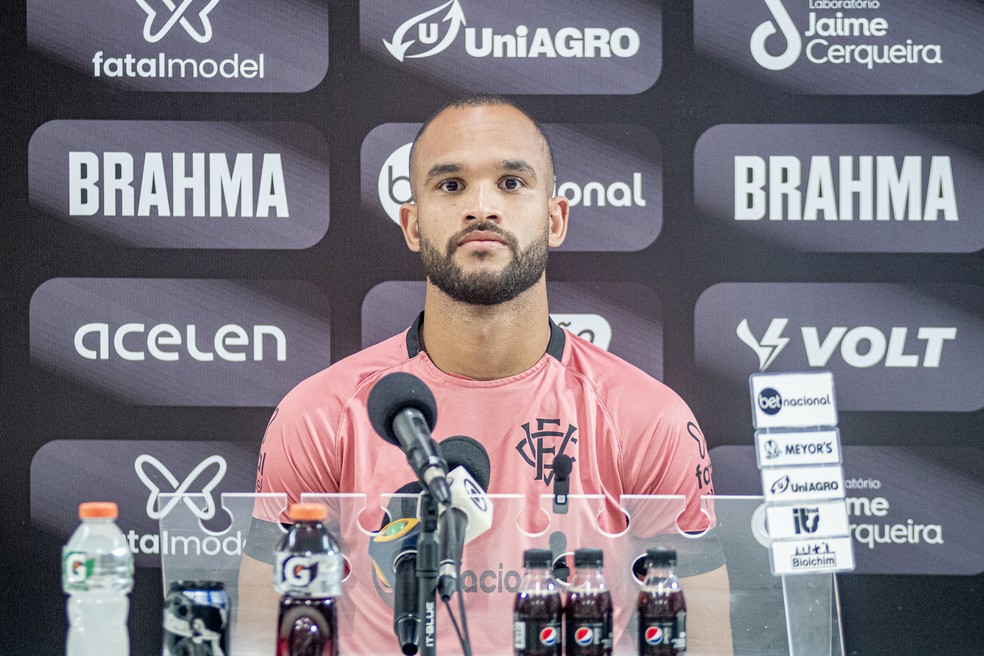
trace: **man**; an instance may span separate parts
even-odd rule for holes
[[[389,372],[406,371],[422,379],[432,389],[439,405],[435,439],[467,434],[481,441],[491,457],[490,494],[539,495],[550,491],[515,445],[532,431],[550,436],[549,454],[563,452],[574,459],[570,493],[604,495],[610,515],[622,518],[617,501],[624,494],[684,495],[687,503],[677,522],[683,530],[699,532],[708,527],[693,472],[709,464],[703,439],[689,409],[676,394],[638,369],[558,327],[549,319],[545,270],[548,249],[563,244],[568,224],[568,200],[554,195],[553,155],[541,129],[530,117],[502,97],[476,96],[448,105],[423,126],[411,149],[410,174],[413,202],[401,206],[401,225],[408,248],[420,254],[427,277],[425,311],[406,332],[354,355],[301,383],[284,399],[270,423],[262,445],[256,491],[286,493],[291,504],[303,493],[365,492],[371,506],[380,494],[392,492],[413,477],[402,455],[372,432],[365,405],[373,385]],[[706,589],[724,594],[706,608],[690,607],[690,633],[695,648],[703,641],[711,653],[730,651],[726,574],[718,555],[705,556],[687,590]],[[277,511],[257,506],[253,535],[277,535]],[[243,568],[246,576],[269,576],[269,570],[247,556]],[[252,539],[246,553],[263,558],[262,538]],[[508,614],[500,631],[509,646]],[[372,596],[358,596],[356,606],[369,604]],[[360,635],[380,628],[358,625]],[[353,577],[364,570],[353,562]],[[357,621],[370,623],[370,612]],[[380,624],[386,633],[391,619]]]

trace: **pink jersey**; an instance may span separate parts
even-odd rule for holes
[[[289,504],[299,501],[301,493],[365,493],[370,509],[378,508],[378,496],[393,492],[415,478],[399,448],[382,440],[372,428],[366,408],[369,392],[380,378],[394,372],[407,372],[420,378],[433,392],[438,406],[435,440],[462,435],[476,438],[487,449],[492,466],[488,494],[517,494],[532,498],[551,492],[553,458],[562,453],[573,458],[570,494],[602,495],[608,508],[617,510],[621,495],[684,495],[685,507],[676,522],[683,531],[701,531],[708,527],[708,517],[700,509],[700,496],[712,494],[710,463],[704,438],[689,408],[676,393],[627,362],[552,324],[548,351],[526,372],[500,380],[480,381],[440,371],[419,346],[420,317],[409,330],[343,360],[297,385],[281,403],[269,423],[260,452],[256,492],[286,492]],[[521,562],[521,544],[484,535],[466,547],[466,554],[476,562],[482,548],[499,564],[474,568],[471,582],[466,575],[463,584],[485,589],[478,572],[493,572],[498,582],[487,603],[497,605],[509,616],[514,585],[502,586],[503,550],[509,551],[509,562]],[[365,610],[380,603],[373,583],[355,587],[346,581],[346,593],[360,612],[358,634],[392,642],[392,615]],[[286,521],[259,504],[253,514],[264,522]],[[355,579],[368,567],[361,554],[349,554]],[[360,518],[365,528],[378,529],[382,512],[370,512]],[[612,513],[610,531],[620,530],[621,513]],[[366,542],[365,536],[342,536],[349,543]],[[501,635],[509,638],[508,621]],[[441,637],[444,647],[453,638]]]

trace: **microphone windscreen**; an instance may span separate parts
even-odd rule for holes
[[[376,432],[384,439],[393,444],[400,444],[393,429],[393,421],[397,414],[404,409],[411,408],[419,410],[423,416],[430,430],[434,428],[437,418],[436,401],[430,389],[419,378],[404,372],[395,372],[385,376],[376,383],[370,392],[367,403],[367,408],[370,421]]]
[[[572,468],[573,459],[565,454],[558,454],[553,460],[553,472],[558,479],[565,480],[569,478]]]
[[[440,449],[448,465],[449,472],[460,466],[467,470],[483,490],[487,491],[490,479],[490,459],[486,450],[483,445],[473,438],[465,436],[452,436],[440,442]]]

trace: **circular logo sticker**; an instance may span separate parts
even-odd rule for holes
[[[662,643],[664,635],[661,627],[657,626],[649,626],[645,632],[645,642],[650,645],[657,645]]]
[[[592,644],[594,636],[593,630],[589,627],[580,627],[575,630],[574,636],[575,642],[579,645],[584,646]]]
[[[559,637],[559,630],[555,627],[549,626],[542,629],[539,635],[539,639],[542,645],[551,646],[557,644]]]

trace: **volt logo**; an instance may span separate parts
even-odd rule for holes
[[[181,483],[158,459],[143,453],[135,459],[134,467],[138,477],[150,491],[146,507],[147,516],[154,520],[158,520],[168,515],[179,501],[184,501],[190,511],[201,520],[209,520],[215,516],[216,506],[212,493],[214,489],[223,479],[227,470],[226,460],[221,455],[213,455],[200,462]],[[163,507],[158,509],[159,496],[161,492],[160,487],[151,479],[146,470],[147,465],[158,472],[170,484],[175,495]],[[192,491],[192,486],[206,470],[213,465],[217,467],[211,478],[198,492]],[[180,495],[193,494],[196,498],[201,497],[204,503],[204,507],[198,507],[190,497]]]
[[[808,366],[825,368],[837,352],[845,364],[857,368],[869,368],[879,364],[889,368],[939,368],[945,343],[956,340],[957,327],[920,327],[915,330],[915,340],[910,339],[910,327],[894,326],[885,331],[875,326],[833,326],[825,332],[814,326],[801,326],[800,331]],[[767,369],[790,340],[783,333],[789,320],[785,318],[773,318],[760,341],[755,338],[745,318],[739,323],[736,330],[738,337],[755,352],[759,359],[760,371]]]
[[[764,0],[768,7],[786,42],[786,49],[779,55],[772,55],[766,49],[766,42],[770,36],[777,34],[776,25],[771,21],[762,22],[753,32],[750,41],[750,47],[751,53],[756,62],[764,68],[774,71],[785,70],[794,64],[800,55],[802,48],[802,39],[791,18],[780,0]]]
[[[150,43],[157,43],[172,30],[176,24],[180,24],[191,38],[201,44],[209,42],[213,36],[211,23],[208,15],[220,0],[203,0],[205,4],[197,0],[182,0],[178,6],[171,0],[136,0],[137,4],[148,14],[144,25],[143,32],[144,39]],[[150,4],[157,2],[165,6],[169,14],[163,25],[155,31],[154,27],[159,12]],[[186,16],[187,11],[195,4],[202,7],[198,10],[197,18],[198,26],[190,22]]]
[[[384,44],[389,52],[400,62],[408,59],[429,57],[447,49],[456,38],[461,27],[466,24],[465,16],[458,0],[452,0],[447,3],[413,17],[401,24],[389,41],[384,40]],[[444,37],[438,41],[441,25],[436,22],[426,22],[432,17],[446,10],[448,11],[440,22],[447,24]],[[417,42],[423,47],[432,46],[422,52],[406,55],[407,51]],[[411,34],[414,27],[418,28],[415,40]]]
[[[772,363],[789,341],[789,339],[781,336],[788,322],[787,318],[777,318],[772,320],[761,341],[756,340],[751,331],[747,319],[742,320],[736,331],[739,338],[754,350],[759,359],[760,371],[765,371]]]

